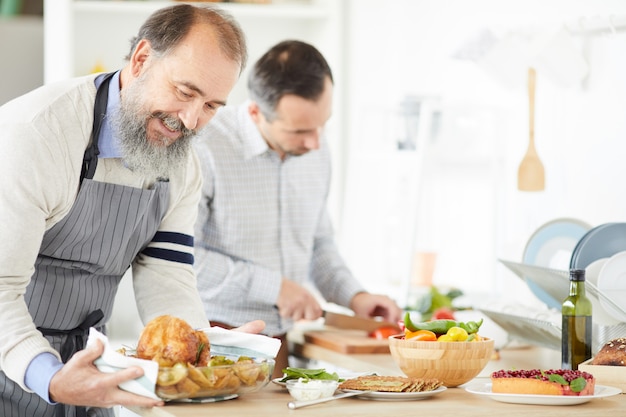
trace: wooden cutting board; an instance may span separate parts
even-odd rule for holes
[[[321,346],[328,349],[341,353],[382,354],[386,354],[390,353],[388,340],[379,340],[374,338],[368,337],[367,332],[362,330],[329,330],[309,331],[304,333],[305,342]]]

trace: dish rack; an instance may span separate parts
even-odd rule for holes
[[[480,308],[481,311],[509,333],[509,337],[554,349],[561,350],[561,323],[539,317],[526,317],[516,314]],[[503,260],[499,260],[523,280],[533,282],[551,296],[556,299],[564,298],[569,291],[569,271],[557,270],[539,266],[524,264]],[[626,335],[626,323],[620,323],[608,325],[593,322],[593,340],[592,351],[594,355],[608,340]],[[618,305],[610,298],[590,282],[586,283],[589,298],[594,306],[599,305],[601,299],[617,310],[626,313],[623,307]]]
[[[483,313],[508,333],[510,339],[517,340],[521,342],[534,344],[555,350],[561,350],[561,324],[547,319],[528,317],[510,313],[499,311],[490,310],[485,308],[477,308]],[[592,355],[595,355],[603,346],[608,341],[615,338],[622,337],[626,334],[626,323],[622,323],[614,325],[601,325],[593,323]]]
[[[561,325],[545,319],[526,317],[510,313],[482,308],[477,308],[483,313],[508,333],[509,340],[518,340],[524,343],[530,343],[552,349],[561,350]]]

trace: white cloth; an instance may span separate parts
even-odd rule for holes
[[[118,386],[122,389],[140,395],[156,399],[160,399],[155,395],[155,387],[157,379],[159,366],[157,362],[149,360],[140,359],[124,355],[112,348],[106,336],[93,328],[91,327],[87,343],[87,349],[98,339],[104,344],[104,352],[95,362],[96,367],[102,372],[107,373],[111,373],[133,366],[140,366],[144,371],[144,375],[136,379],[123,382]]]
[[[282,344],[279,339],[257,334],[253,334],[230,330],[215,326],[213,327],[202,329],[207,335],[211,345],[211,352],[227,354],[237,354],[241,356],[262,357],[275,358]]]

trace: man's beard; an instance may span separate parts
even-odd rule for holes
[[[118,112],[112,116],[112,124],[119,138],[124,163],[129,169],[153,178],[167,178],[185,163],[191,146],[191,138],[197,134],[195,130],[185,128],[181,120],[175,117],[162,112],[150,113],[142,111],[145,103],[142,99],[143,85],[144,80],[140,78],[125,90]],[[156,141],[149,141],[147,135],[147,125],[150,118],[160,118],[169,128],[180,130],[182,136],[168,146],[169,138],[158,137]]]

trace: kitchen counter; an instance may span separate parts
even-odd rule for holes
[[[560,352],[537,347],[525,347],[513,349],[503,349],[489,363],[477,378],[460,387],[450,388],[443,392],[423,400],[395,402],[385,401],[374,401],[355,398],[347,398],[293,410],[287,408],[287,403],[292,400],[287,391],[283,388],[271,383],[259,392],[245,395],[235,399],[216,403],[198,404],[168,404],[164,407],[145,410],[133,409],[143,417],[199,417],[208,415],[254,417],[287,415],[314,416],[335,416],[342,415],[375,416],[387,415],[394,416],[406,416],[420,414],[434,416],[477,416],[484,417],[487,410],[491,414],[526,417],[535,414],[546,417],[569,416],[620,415],[626,408],[626,395],[622,394],[590,401],[584,404],[564,406],[513,404],[498,402],[488,397],[467,392],[465,387],[475,384],[488,383],[490,373],[496,369],[560,368]],[[390,375],[403,375],[389,354],[341,354],[319,346],[304,343],[296,337],[293,343],[295,353],[309,359],[322,361],[357,372],[370,371]]]
[[[374,401],[350,398],[342,399],[293,410],[288,409],[287,404],[291,399],[286,390],[271,383],[260,392],[246,395],[236,399],[217,403],[201,404],[169,404],[164,407],[152,409],[140,414],[146,417],[204,417],[209,415],[250,417],[291,415],[298,416],[334,417],[343,415],[364,416],[413,416],[417,415],[470,417],[477,416],[484,417],[486,412],[493,415],[522,416],[526,417],[536,414],[545,417],[567,416],[571,417],[582,416],[621,415],[626,407],[626,395],[622,394],[606,398],[593,400],[584,404],[567,406],[544,406],[501,403],[485,397],[468,393],[462,388],[450,388],[443,392],[427,399],[416,401],[393,402],[385,401]]]

